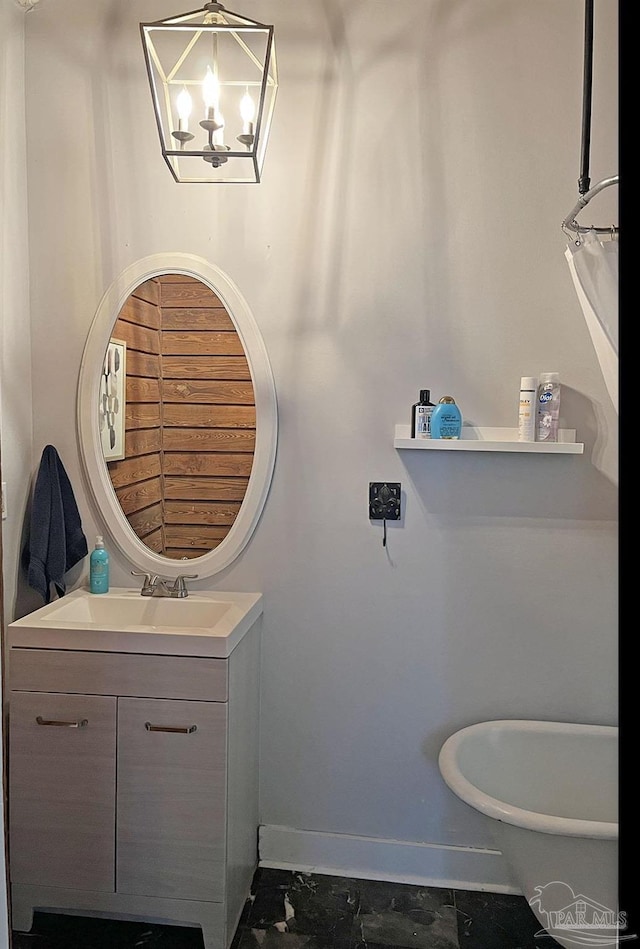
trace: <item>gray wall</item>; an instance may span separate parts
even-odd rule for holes
[[[0,604],[0,617],[12,618],[19,570],[18,557],[25,511],[28,501],[32,448],[32,413],[30,383],[30,323],[29,319],[26,166],[24,104],[24,12],[11,0],[0,0],[0,432],[2,460],[2,482],[6,484],[5,503],[8,517],[2,521],[4,604]],[[5,850],[3,846],[0,850],[0,949],[8,948],[9,940],[5,879]],[[4,795],[0,800],[0,824],[4,816]],[[0,765],[3,754],[3,746],[0,750]]]
[[[265,594],[263,655],[261,821],[273,829],[270,858],[287,862],[278,842],[293,837],[316,865],[318,841],[334,854],[350,839],[388,841],[396,856],[350,864],[362,873],[408,876],[404,843],[445,845],[463,848],[492,847],[486,824],[442,785],[435,757],[444,737],[465,724],[488,718],[534,718],[610,723],[616,718],[617,566],[616,422],[566,265],[560,223],[577,199],[582,95],[583,4],[579,2],[397,0],[392,9],[380,0],[326,0],[320,3],[245,0],[240,11],[276,26],[280,87],[263,182],[258,186],[177,185],[160,157],[136,24],[180,11],[173,0],[45,0],[27,19],[26,84],[33,361],[33,465],[47,442],[57,445],[75,485],[87,536],[104,529],[82,483],[74,428],[76,384],[84,341],[101,296],[124,266],[149,254],[176,250],[203,256],[227,272],[249,302],[270,354],[279,402],[279,447],[272,488],[256,533],[238,562],[200,588],[260,590]],[[515,426],[520,376],[556,369],[563,379],[563,419],[586,445],[583,457],[404,452],[393,449],[394,425],[405,421],[421,387],[455,396],[466,419],[478,425]],[[593,182],[617,172],[617,4],[602,0],[597,5],[591,170]],[[367,520],[368,481],[402,481],[405,514],[383,547],[381,528]],[[617,220],[614,188],[594,201],[594,223]],[[131,566],[112,551],[112,585],[131,585]],[[288,836],[277,827],[313,833]]]

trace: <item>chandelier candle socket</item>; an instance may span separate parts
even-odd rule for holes
[[[182,91],[177,98],[177,110],[179,118],[179,123],[178,130],[172,132],[173,137],[180,141],[183,148],[185,142],[193,140],[195,136],[188,129],[189,118],[191,114],[193,105],[191,96],[184,87]]]
[[[247,90],[241,100],[240,105],[240,112],[243,122],[243,131],[238,137],[238,141],[250,148],[254,140],[254,129],[255,107],[254,101]]]
[[[176,182],[239,182],[258,183],[261,177],[278,85],[273,28],[228,10],[221,3],[207,2],[202,9],[174,16],[157,22],[140,24],[143,48],[163,156]],[[196,112],[202,109],[195,128],[190,131],[189,122],[195,103]],[[197,106],[200,94],[202,106]]]

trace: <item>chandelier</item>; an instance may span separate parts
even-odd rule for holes
[[[206,2],[203,9],[140,25],[144,54],[163,156],[176,182],[232,183],[260,181],[278,85],[273,28],[227,10],[219,2]]]

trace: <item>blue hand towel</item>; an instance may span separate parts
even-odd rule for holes
[[[59,598],[66,593],[65,573],[88,554],[87,541],[82,529],[81,520],[70,481],[56,449],[48,444],[43,451],[35,486],[31,514],[29,539],[25,551],[25,557],[28,567],[28,583],[49,603],[51,599],[50,583],[53,583]]]

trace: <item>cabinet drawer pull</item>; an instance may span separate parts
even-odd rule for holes
[[[146,722],[145,725],[146,730],[152,732],[166,732],[173,733],[190,734],[197,731],[197,725],[194,724],[186,727],[173,726],[166,726],[154,725],[150,722]]]
[[[57,726],[75,728],[82,728],[88,726],[88,720],[84,719],[73,721],[49,720],[43,719],[39,714],[36,718],[36,724],[44,726]]]

